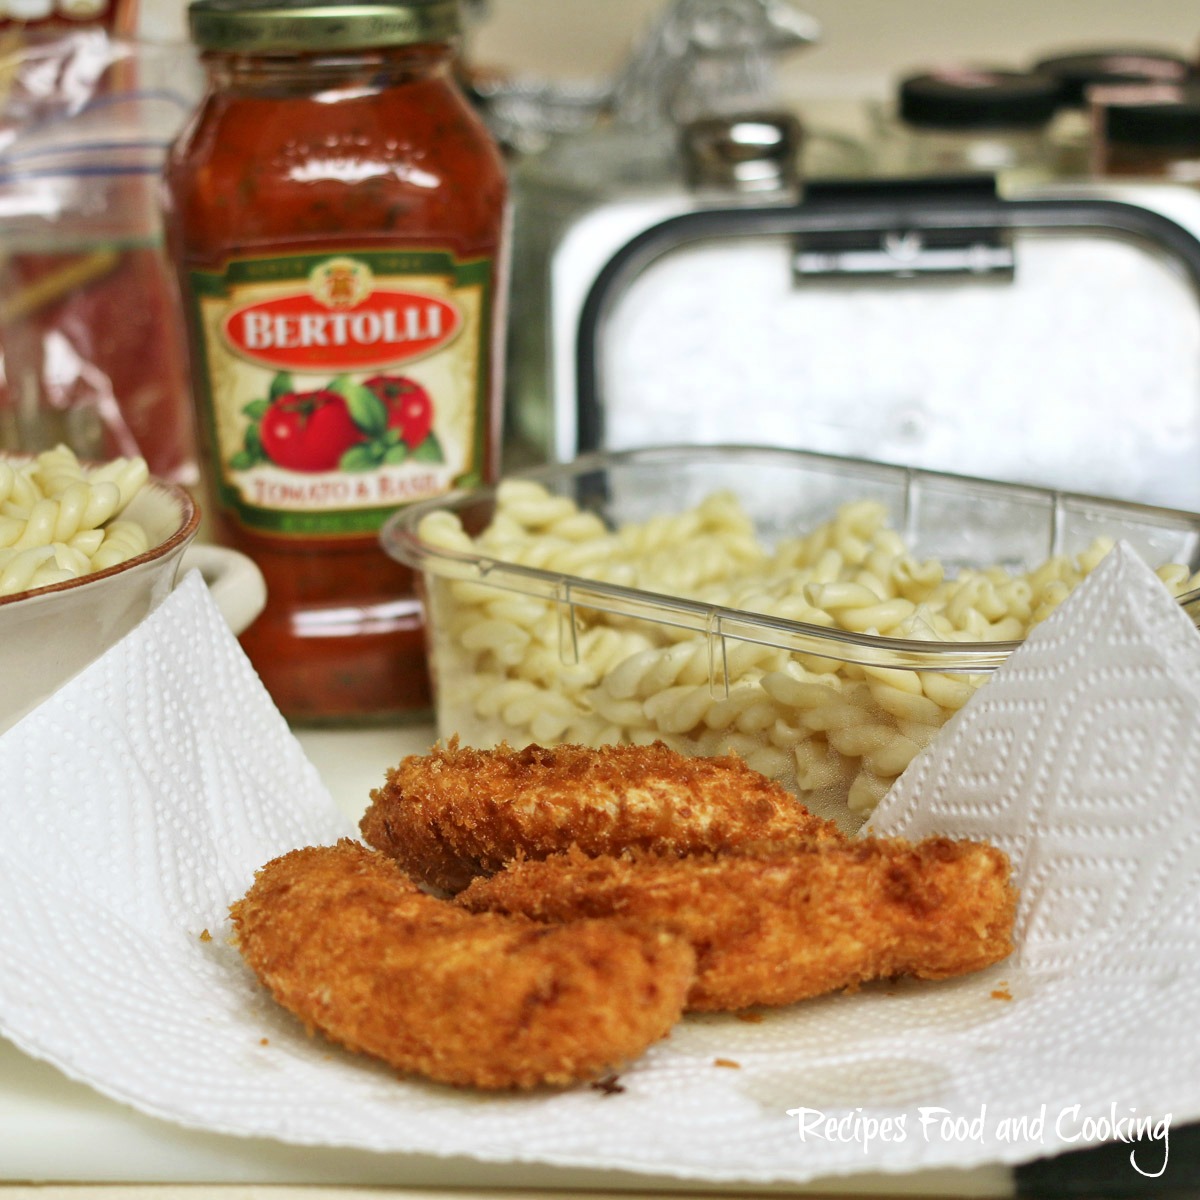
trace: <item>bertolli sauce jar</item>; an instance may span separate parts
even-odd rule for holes
[[[453,79],[453,54],[459,25],[457,0],[320,0],[196,0],[189,9],[190,28],[206,64],[209,90],[169,155],[164,190],[167,231],[189,320],[194,394],[210,510],[217,538],[250,554],[264,571],[270,596],[265,613],[243,636],[242,644],[282,712],[294,721],[341,722],[425,712],[430,704],[420,612],[410,573],[383,554],[376,539],[382,522],[397,506],[495,478],[499,465],[500,361],[507,194],[501,155]]]

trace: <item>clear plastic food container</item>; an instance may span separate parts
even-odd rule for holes
[[[862,823],[897,776],[1004,659],[1119,539],[1133,545],[1183,603],[1200,605],[1200,515],[804,452],[768,448],[691,446],[597,454],[515,475],[500,485],[402,509],[382,530],[386,552],[421,572],[439,734],[475,745],[662,741],[693,755],[735,752],[848,829]]]

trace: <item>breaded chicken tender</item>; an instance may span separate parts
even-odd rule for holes
[[[452,894],[476,877],[491,875],[516,859],[541,859],[575,845],[589,855],[616,854],[633,849],[672,854],[725,850],[749,841],[786,839],[819,842],[843,840],[836,826],[809,813],[785,787],[750,769],[739,757],[689,758],[660,743],[644,746],[608,746],[598,749],[576,746],[476,749],[460,747],[453,741],[424,756],[409,756],[388,773],[384,785],[371,793],[371,803],[359,826],[366,842],[396,859],[414,879]]]
[[[936,837],[918,843],[868,839],[818,845],[746,847],[729,853],[676,858],[642,855],[590,858],[578,851],[514,865],[488,879],[478,879],[455,899],[465,909],[525,915],[549,923],[617,916],[645,923],[686,937],[697,952],[697,976],[687,1000],[688,1010],[734,1010],[755,1005],[782,1005],[876,979],[907,975],[934,980],[975,971],[1009,955],[1016,900],[1007,855],[988,845]]]
[[[493,1089],[564,1085],[598,1075],[640,1054],[677,1022],[694,970],[694,953],[685,941],[660,929],[605,920],[550,927],[523,917],[473,913],[420,891],[390,858],[345,839],[334,846],[305,848],[283,855],[261,868],[246,896],[231,907],[238,949],[279,1003],[338,1043],[442,1083]]]

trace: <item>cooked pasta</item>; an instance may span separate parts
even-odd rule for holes
[[[468,742],[663,742],[693,754],[739,753],[755,768],[792,786],[808,803],[851,827],[867,817],[894,781],[978,687],[984,676],[863,666],[594,610],[503,590],[485,581],[434,577],[428,581],[441,721]],[[1026,573],[991,567],[948,574],[938,560],[919,561],[887,522],[885,506],[867,499],[845,505],[825,524],[769,548],[758,539],[752,520],[731,493],[717,492],[689,510],[609,529],[597,516],[529,481],[509,481],[499,486],[494,520],[477,538],[468,535],[452,512],[438,511],[421,521],[420,537],[438,547],[830,628],[932,641],[1017,641],[1053,611],[1113,546],[1101,538],[1075,557],[1055,556]],[[1174,595],[1200,586],[1185,566],[1168,565],[1157,572]]]
[[[148,479],[148,467],[142,458],[120,458],[96,467],[85,467],[68,447],[59,445],[26,462],[0,461],[0,596],[8,596],[72,580],[120,564],[149,549],[147,532],[133,520],[118,519]]]

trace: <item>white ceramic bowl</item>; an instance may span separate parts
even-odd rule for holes
[[[11,726],[126,635],[170,593],[182,568],[198,567],[235,634],[242,631],[261,610],[265,601],[265,586],[258,568],[245,556],[224,548],[192,545],[200,525],[200,510],[184,488],[151,478],[121,515],[142,525],[149,535],[151,549],[121,564],[78,579],[0,598],[0,734]]]

